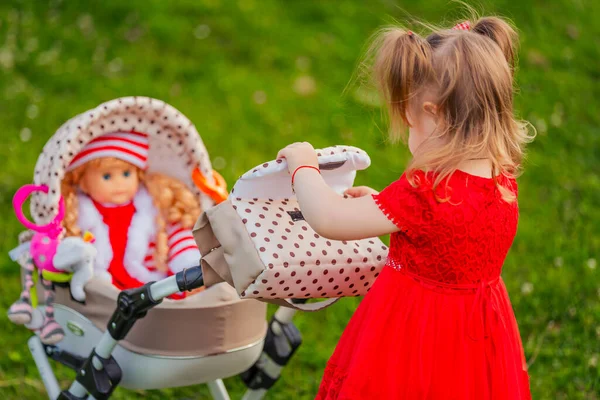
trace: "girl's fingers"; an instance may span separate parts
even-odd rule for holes
[[[290,149],[290,146],[287,146],[279,151],[277,155],[277,159],[282,158],[286,158],[286,156]]]
[[[351,197],[361,197],[377,193],[377,191],[365,186],[360,186],[358,187],[353,187],[348,189],[343,193]]]
[[[360,191],[356,189],[359,189],[357,188],[349,188],[343,193],[346,195],[350,197],[360,197]]]

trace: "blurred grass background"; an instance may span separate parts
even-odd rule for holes
[[[425,21],[449,25],[459,18],[460,6],[446,1],[317,1],[227,0],[35,1],[1,0],[0,9],[0,201],[4,211],[0,216],[4,232],[0,239],[0,330],[0,399],[43,399],[43,387],[25,344],[30,332],[12,324],[3,316],[20,291],[17,266],[5,254],[16,245],[20,227],[11,209],[11,197],[20,185],[31,182],[35,161],[45,142],[65,120],[110,99],[130,95],[143,95],[162,99],[179,109],[197,125],[216,167],[231,184],[246,170],[275,156],[278,149],[294,141],[311,141],[317,148],[339,143],[358,146],[370,152],[374,166],[358,176],[358,182],[380,189],[400,175],[409,156],[405,146],[387,146],[380,111],[372,104],[372,93],[353,87],[344,92],[367,40],[374,30],[394,18],[403,19],[406,11]],[[525,173],[520,179],[521,220],[518,234],[503,273],[513,302],[530,368],[532,393],[535,399],[598,399],[600,393],[599,360],[600,316],[598,266],[600,243],[600,56],[600,2],[589,0],[499,0],[479,3],[487,14],[497,13],[511,18],[520,30],[521,44],[517,114],[536,125],[539,135],[531,147]],[[272,399],[313,399],[323,368],[359,299],[346,299],[321,313],[300,315],[295,319],[306,340],[268,397]],[[157,391],[117,391],[114,398],[207,398],[209,392],[201,386]],[[225,380],[234,399],[245,390],[238,378]],[[64,388],[73,376],[66,368],[55,368]]]

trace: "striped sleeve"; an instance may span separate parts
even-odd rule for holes
[[[148,252],[144,260],[144,266],[150,271],[156,271],[156,265],[154,261],[154,256],[155,246],[156,246],[154,242],[152,242],[149,246]]]
[[[190,268],[199,265],[200,254],[190,229],[185,229],[178,223],[176,224],[171,224],[167,227],[168,241],[168,246],[169,250],[168,255],[168,265],[171,272],[176,273],[186,268]]]

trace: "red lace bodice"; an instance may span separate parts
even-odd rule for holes
[[[516,201],[511,203],[504,201],[494,180],[471,175],[457,170],[446,182],[442,182],[436,189],[438,198],[444,199],[449,197],[448,201],[437,201],[432,189],[433,175],[419,172],[414,176],[421,183],[415,188],[409,183],[405,175],[387,187],[378,195],[373,196],[379,207],[401,230],[391,235],[388,265],[405,271],[425,279],[447,284],[470,285],[498,278],[507,253],[515,237],[518,219],[518,207]],[[517,187],[515,179],[499,176],[498,183],[516,193]]]

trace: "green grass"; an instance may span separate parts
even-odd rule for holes
[[[247,0],[123,1],[1,1],[0,8],[0,186],[1,221],[4,233],[0,238],[0,253],[4,254],[16,244],[16,235],[21,229],[11,210],[11,196],[20,185],[31,182],[34,163],[46,140],[67,119],[107,100],[126,95],[145,95],[162,99],[178,108],[195,123],[221,173],[231,185],[242,172],[275,155],[280,148],[293,141],[310,141],[317,147],[343,143],[362,147],[373,157],[373,167],[359,175],[358,182],[380,188],[399,177],[409,156],[404,146],[386,146],[379,110],[369,106],[368,97],[354,90],[343,93],[370,33],[393,17],[402,19],[401,7],[421,19],[440,23],[459,8],[442,0],[419,2],[370,1],[286,2]],[[513,302],[530,366],[531,383],[534,399],[595,399],[599,397],[600,313],[597,259],[600,251],[600,101],[600,47],[599,2],[591,0],[513,1],[500,0],[483,4],[486,11],[510,16],[521,30],[518,114],[536,124],[539,134],[531,148],[526,170],[520,181],[521,218],[518,235],[507,260],[503,274]],[[316,394],[322,370],[359,299],[347,299],[321,313],[300,315],[295,319],[306,341],[269,395],[271,399],[310,399]],[[0,399],[43,398],[42,384],[25,345],[30,332],[0,317]],[[0,259],[0,315],[4,315],[19,293],[18,267],[5,256]],[[200,386],[168,390],[135,392],[118,389],[114,398],[207,398],[207,389]],[[235,399],[244,391],[239,379],[225,380]],[[64,388],[73,375],[64,368],[55,368]]]

